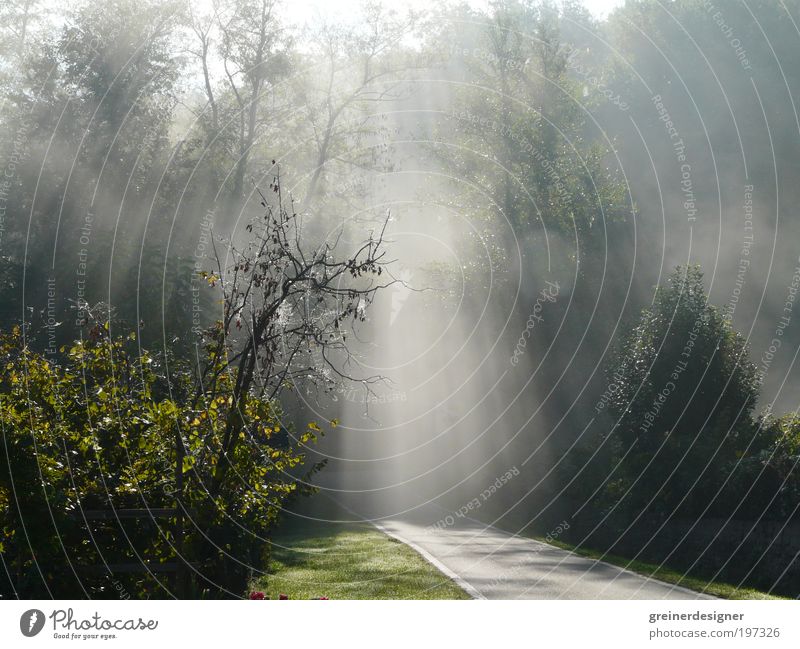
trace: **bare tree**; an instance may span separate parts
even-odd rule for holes
[[[9,37],[8,46],[13,46],[19,58],[23,59],[25,54],[24,50],[29,34],[32,23],[41,17],[43,12],[40,6],[42,0],[4,0],[0,9],[0,16],[4,30],[7,31]]]
[[[189,25],[196,38],[198,50],[189,49],[188,52],[197,58],[201,65],[205,92],[208,105],[211,110],[211,127],[207,139],[209,143],[219,134],[219,110],[210,71],[211,66],[213,38],[212,33],[216,22],[213,15],[199,15],[190,5]]]
[[[217,267],[215,272],[205,274],[210,284],[221,284],[224,306],[221,320],[208,332],[207,345],[208,362],[199,371],[195,403],[227,395],[229,404],[218,457],[212,464],[215,468],[209,493],[216,495],[226,475],[228,463],[225,458],[232,456],[246,426],[245,402],[253,396],[266,400],[276,400],[287,387],[307,383],[332,391],[340,381],[357,380],[363,385],[380,381],[383,377],[358,375],[360,367],[348,344],[348,331],[366,318],[365,312],[379,290],[397,282],[388,269],[384,237],[389,215],[376,221],[365,237],[342,254],[347,236],[342,225],[322,242],[311,245],[304,236],[304,216],[295,211],[292,198],[285,205],[277,164],[267,197],[262,194],[263,214],[246,226],[251,235],[250,242],[242,249],[231,246],[224,260],[215,252]]]
[[[376,129],[370,122],[371,117],[365,107],[398,98],[401,82],[400,73],[409,67],[409,63],[397,55],[397,48],[414,27],[417,17],[412,13],[403,19],[377,2],[366,2],[363,8],[363,21],[356,27],[323,23],[312,37],[321,63],[314,68],[315,79],[304,79],[305,87],[300,89],[306,104],[308,121],[312,130],[314,149],[313,170],[306,192],[306,202],[310,204],[321,196],[326,165],[332,161],[342,163],[348,168],[345,173],[364,164],[358,157],[349,154],[358,139],[375,133]],[[324,68],[324,74],[319,74],[319,68]]]
[[[236,197],[241,195],[249,159],[258,134],[260,109],[264,98],[274,87],[275,82],[288,72],[289,64],[286,50],[290,41],[276,15],[277,0],[236,0],[232,3],[219,0],[215,4],[215,13],[221,37],[220,50],[226,80],[237,105],[238,146],[237,157],[233,178],[233,192]]]

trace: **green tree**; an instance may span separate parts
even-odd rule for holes
[[[487,15],[473,14],[449,16],[456,29],[445,37],[471,85],[458,96],[459,109],[443,135],[467,148],[487,155],[495,164],[487,165],[484,159],[452,153],[459,172],[492,192],[495,201],[520,237],[540,230],[543,224],[552,231],[578,239],[580,246],[588,248],[604,220],[611,222],[623,216],[626,210],[622,185],[608,167],[608,149],[594,144],[588,115],[583,104],[580,84],[570,77],[567,65],[571,49],[562,39],[562,22],[570,6],[562,10],[545,2],[525,2],[506,0],[494,3]]]
[[[676,512],[685,515],[696,515],[703,511],[724,480],[733,462],[741,457],[753,439],[752,412],[758,396],[759,374],[749,359],[747,346],[742,336],[734,330],[719,309],[709,304],[699,267],[689,266],[675,270],[665,286],[658,287],[652,307],[645,309],[639,323],[623,340],[618,353],[608,372],[608,379],[614,386],[610,406],[616,421],[613,431],[622,453],[618,470],[613,474],[616,493],[625,493],[625,503],[634,510],[666,515]]]

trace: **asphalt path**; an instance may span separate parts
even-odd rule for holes
[[[592,560],[535,540],[513,535],[469,518],[451,516],[430,510],[425,517],[418,510],[414,516],[380,521],[379,529],[410,546],[463,587],[473,598],[490,599],[608,599],[612,600],[635,599],[668,600],[714,598],[684,588],[649,578],[601,561]]]

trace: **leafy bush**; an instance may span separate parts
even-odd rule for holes
[[[754,432],[751,415],[758,396],[759,376],[756,367],[749,361],[746,342],[731,326],[719,309],[709,304],[699,267],[678,268],[669,279],[667,285],[658,289],[652,306],[644,311],[639,325],[629,333],[608,373],[609,380],[615,387],[611,392],[610,408],[617,420],[613,434],[619,441],[621,460],[614,482],[618,496],[627,493],[625,501],[637,511],[647,510],[660,515],[676,512],[692,516],[702,513],[728,473],[725,469],[741,457],[752,444]]]
[[[116,572],[112,565],[136,563],[159,564],[175,561],[175,516],[87,521],[83,514],[90,510],[175,508],[177,502],[187,513],[182,542],[184,559],[194,567],[189,594],[214,593],[242,594],[251,566],[264,565],[265,540],[283,504],[300,490],[294,471],[304,461],[299,446],[313,442],[320,428],[314,423],[301,436],[290,435],[277,403],[247,395],[243,399],[243,440],[228,459],[233,479],[226,481],[211,500],[206,487],[219,456],[220,435],[231,412],[231,399],[224,389],[229,376],[224,373],[214,385],[215,393],[191,394],[189,373],[175,375],[167,382],[159,359],[134,349],[135,340],[110,337],[107,326],[93,328],[89,339],[72,345],[58,364],[27,348],[19,328],[0,336],[0,420],[3,438],[0,452],[0,550],[10,580],[0,582],[3,596],[33,597],[164,596],[176,586],[169,572]],[[178,452],[184,457],[176,471]]]
[[[798,518],[798,505],[800,497],[800,416],[796,413],[790,413],[779,417],[765,415],[758,421],[758,433],[750,449],[739,458],[731,468],[730,484],[723,499],[731,504],[736,518],[751,520],[772,520],[785,521]]]

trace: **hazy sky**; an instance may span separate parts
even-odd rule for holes
[[[594,14],[600,16],[605,16],[613,9],[624,4],[624,0],[584,0],[583,4]]]
[[[345,16],[349,13],[355,14],[362,0],[303,0],[299,2],[286,3],[284,7],[288,14],[299,23],[312,17],[317,13],[332,15]],[[623,4],[625,0],[583,0],[583,4],[594,14],[601,17],[605,16],[614,8]],[[385,0],[387,5],[393,5],[399,8],[427,8],[430,4],[430,0]],[[480,5],[487,4],[486,0],[472,0],[472,4]]]

